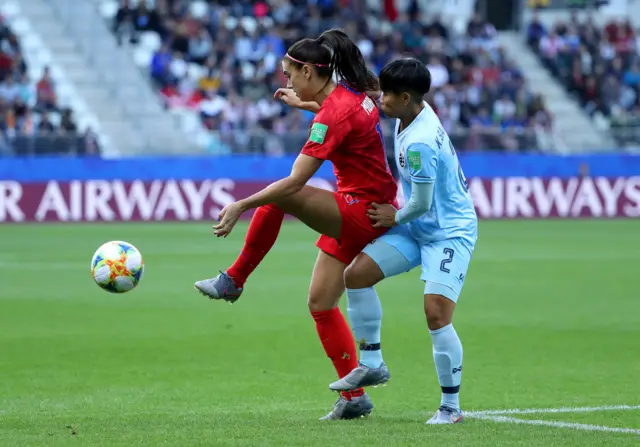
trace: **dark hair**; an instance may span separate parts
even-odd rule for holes
[[[386,64],[381,71],[380,76],[380,87],[382,92],[389,92],[397,94],[405,93],[409,93],[415,102],[421,102],[424,96],[429,92],[431,85],[431,77],[429,71],[423,62],[412,57],[395,60]]]
[[[378,80],[374,73],[369,70],[362,54],[358,47],[342,30],[332,29],[322,33],[317,39],[305,38],[293,44],[288,50],[289,60],[291,64],[298,68],[302,67],[301,63],[313,65],[320,76],[330,78],[334,72],[351,87],[360,92],[364,92],[372,90],[378,90],[379,86]]]

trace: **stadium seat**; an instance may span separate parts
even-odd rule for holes
[[[182,110],[180,116],[181,122],[183,129],[186,133],[192,133],[197,131],[200,127],[200,118],[197,113],[190,110]]]
[[[208,11],[208,6],[206,2],[199,0],[195,0],[190,5],[190,12],[194,18],[199,19],[205,19],[207,15]]]
[[[112,20],[116,16],[118,9],[118,2],[114,0],[104,0],[100,5],[100,10],[101,14],[105,19]]]
[[[149,51],[154,52],[160,49],[162,45],[161,37],[154,31],[145,31],[140,34],[140,42],[139,46]]]
[[[237,18],[230,16],[225,19],[224,24],[224,25],[226,29],[231,30],[235,29],[238,25],[239,21]]]
[[[19,2],[8,0],[10,1],[5,1],[0,4],[0,13],[7,19],[11,21],[13,18],[17,16],[20,12]]]
[[[23,18],[19,17],[14,20],[11,20],[11,28],[13,32],[17,35],[21,37],[29,35],[30,30],[30,26],[27,20]]]
[[[253,17],[245,16],[240,21],[241,25],[244,29],[246,31],[250,34],[254,33],[257,27],[257,23],[255,19]]]
[[[153,56],[153,52],[146,48],[140,46],[135,49],[133,53],[134,63],[138,66],[146,69],[150,64],[152,60]]]
[[[193,81],[197,83],[206,73],[206,69],[202,66],[198,64],[194,63],[189,63],[188,66],[188,75]]]

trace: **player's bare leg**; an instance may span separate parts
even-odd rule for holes
[[[331,360],[339,377],[343,377],[357,366],[357,356],[355,343],[350,329],[338,305],[344,290],[343,276],[346,264],[325,253],[320,251],[313,270],[308,299],[308,306],[316,324],[316,328],[321,342],[327,355]],[[320,420],[352,419],[367,416],[373,409],[373,403],[360,387],[354,390],[343,392],[331,411]]]
[[[356,337],[360,345],[360,360],[357,366],[344,377],[330,384],[329,388],[333,391],[345,391],[370,386],[377,386],[386,384],[390,378],[390,373],[382,358],[380,347],[380,331],[382,315],[381,305],[373,286],[384,279],[384,274],[378,265],[365,253],[360,253],[356,258],[345,270],[344,279],[347,290],[349,319]]]
[[[287,197],[276,204],[259,207],[252,218],[245,240],[244,246],[235,262],[226,272],[222,272],[216,277],[195,282],[196,289],[202,294],[212,299],[221,299],[231,303],[235,302],[243,292],[244,284],[249,276],[261,262],[274,244],[278,236],[285,213],[295,216],[305,224],[319,233],[335,238],[339,238],[342,221],[340,211],[331,192],[317,188],[306,186],[300,191]]]
[[[437,373],[442,392],[441,404],[434,416],[428,420],[426,424],[455,424],[463,421],[463,414],[460,408],[459,399],[459,390],[461,381],[463,349],[458,336],[452,324],[452,318],[455,308],[455,303],[451,300],[442,295],[434,294],[425,294],[424,299],[425,313],[433,344],[433,355]]]

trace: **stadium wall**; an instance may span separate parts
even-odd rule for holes
[[[211,220],[215,218],[222,207],[255,192],[271,182],[287,175],[293,162],[293,157],[228,156],[199,158],[145,158],[110,160],[94,158],[45,158],[3,159],[0,163],[0,222]],[[626,155],[570,156],[565,157],[542,155],[509,155],[493,153],[461,154],[461,162],[480,218],[640,218],[640,156]],[[326,163],[312,181],[315,186],[333,190],[335,184],[331,167]]]

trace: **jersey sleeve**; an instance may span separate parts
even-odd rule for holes
[[[402,208],[397,211],[395,218],[396,222],[400,224],[405,224],[419,217],[431,209],[435,184],[430,182],[415,183],[412,184],[411,196],[407,203]]]
[[[430,146],[423,143],[414,143],[409,146],[407,152],[407,158],[411,181],[415,183],[431,183],[435,182],[438,163],[438,156],[437,151]]]
[[[308,139],[301,151],[302,154],[324,160],[328,159],[340,146],[351,129],[349,121],[345,119],[337,120],[326,113],[318,113],[314,119],[311,126]]]

